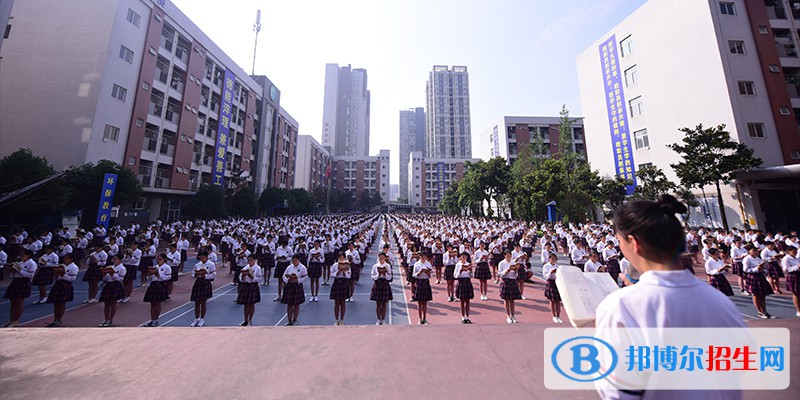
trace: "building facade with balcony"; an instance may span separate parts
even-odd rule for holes
[[[381,197],[382,204],[389,204],[390,150],[380,150],[379,155],[366,157],[360,156],[332,156],[332,163],[331,184],[333,188],[341,192],[348,192],[352,193],[355,204],[359,203],[362,195],[366,192],[377,192]]]
[[[134,206],[137,215],[168,220],[180,217],[181,204],[203,183],[210,183],[220,124],[222,107],[230,107],[224,169],[225,177],[239,176],[251,184],[255,167],[259,118],[257,106],[262,96],[262,87],[237,65],[170,1],[122,0],[111,2],[58,2],[33,0],[15,3],[13,10],[14,34],[3,42],[0,81],[0,157],[21,148],[31,148],[35,154],[46,157],[58,170],[104,159],[115,161],[129,168],[139,177],[146,195]],[[231,77],[230,100],[223,99],[225,75]],[[57,30],[51,28],[54,20],[77,21]]]
[[[723,211],[731,226],[782,229],[800,226],[800,219],[783,210],[800,209],[800,191],[782,178],[797,172],[800,159],[800,97],[796,88],[800,80],[800,59],[797,55],[800,1],[772,0],[688,1],[650,0],[601,37],[578,56],[577,65],[581,102],[587,131],[586,144],[591,166],[605,175],[633,174],[644,165],[656,165],[674,182],[680,182],[670,164],[680,162],[680,156],[665,146],[682,141],[683,134],[679,128],[725,124],[733,140],[746,144],[763,160],[763,173],[747,175],[760,177],[761,181],[737,181],[723,187],[724,211],[717,206],[716,190],[712,185],[696,192],[702,206],[692,212],[691,225],[720,226]]]
[[[303,188],[312,193],[316,189],[326,189],[327,176],[326,175],[327,169],[330,164],[330,156],[327,150],[313,137],[309,135],[299,135],[297,142],[296,172],[294,176],[294,188]]]
[[[420,151],[424,153],[426,149],[426,143],[425,112],[423,107],[418,107],[405,110],[400,110],[399,115],[399,177],[400,181],[398,197],[405,199],[409,198],[407,167],[410,157],[411,151]]]
[[[497,157],[502,157],[506,159],[509,165],[513,164],[525,147],[538,140],[541,145],[541,157],[549,157],[558,153],[560,130],[560,117],[527,117],[503,116],[494,125],[481,134],[482,159],[487,160]],[[585,135],[582,117],[571,118],[570,135],[572,143],[572,151],[581,155],[585,158],[586,154],[585,141]]]
[[[451,183],[460,181],[464,176],[467,163],[480,161],[476,158],[459,158],[441,157],[437,158],[431,157],[425,157],[421,151],[413,151],[408,165],[409,187],[409,204],[416,207],[435,209]]]

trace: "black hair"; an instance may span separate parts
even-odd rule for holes
[[[707,250],[710,255],[714,255],[718,253],[718,250],[715,248],[711,248]]]
[[[208,252],[204,250],[199,252],[198,257],[203,256],[208,257]]]
[[[614,225],[618,234],[622,236],[634,236],[642,247],[642,257],[664,263],[672,263],[685,248],[685,238],[683,226],[674,214],[687,212],[687,208],[674,197],[664,193],[657,201],[641,200],[630,201],[623,204],[616,210],[614,217]]]

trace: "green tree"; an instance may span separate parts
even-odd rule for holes
[[[313,212],[316,206],[316,202],[314,196],[304,188],[296,188],[288,191],[289,209],[288,211],[293,214],[301,214]]]
[[[244,218],[253,218],[257,216],[259,208],[259,200],[253,190],[248,187],[244,187],[227,197],[227,208],[230,212],[231,215]]]
[[[458,190],[459,182],[452,182],[449,186],[445,191],[444,195],[438,203],[437,208],[446,214],[451,215],[460,215],[463,210],[459,204],[458,194]]]
[[[668,180],[662,170],[657,167],[652,165],[648,165],[639,169],[636,173],[637,181],[634,196],[638,198],[653,200],[658,199],[661,195],[675,191],[677,187],[674,183]]]
[[[52,181],[43,186],[33,190],[15,200],[0,206],[0,220],[13,224],[21,222],[41,222],[44,215],[60,211],[64,208],[68,200],[69,192],[63,184],[63,178]],[[0,194],[9,193],[23,188],[53,175],[57,172],[44,157],[35,157],[30,149],[19,149],[0,160]],[[95,203],[99,200],[99,187],[97,196]]]
[[[611,177],[602,178],[599,187],[595,201],[602,206],[603,206],[605,218],[609,218],[620,205],[626,200],[627,194],[627,186],[632,185],[631,181],[619,176]]]
[[[565,177],[563,173],[563,167],[559,160],[553,159],[544,159],[538,167],[524,177],[522,184],[530,188],[527,202],[533,220],[542,220],[546,219],[546,204],[553,200],[557,202],[563,198],[565,181]]]
[[[185,215],[198,219],[210,219],[223,218],[228,216],[225,199],[225,192],[221,187],[213,185],[203,184],[198,190],[184,205],[181,212]]]
[[[103,183],[105,173],[113,173],[118,175],[113,201],[114,205],[126,205],[135,203],[142,194],[141,185],[136,175],[129,169],[115,162],[108,160],[101,160],[96,164],[89,163],[78,167],[71,166],[64,178],[70,193],[70,197],[67,207],[82,210],[81,226],[87,227],[94,224]]]
[[[693,129],[684,127],[679,130],[685,134],[681,144],[676,143],[667,146],[681,156],[682,161],[671,165],[685,187],[703,187],[710,184],[714,184],[716,188],[719,207],[723,225],[725,231],[729,228],[720,186],[721,182],[729,182],[733,180],[734,172],[760,166],[763,160],[753,156],[753,150],[745,144],[731,140],[729,132],[725,130],[724,124],[709,128],[704,128],[701,123]]]
[[[262,191],[259,197],[259,209],[262,214],[274,215],[275,214],[287,214],[290,210],[283,208],[284,201],[289,201],[289,195],[287,191],[279,188],[269,187]]]

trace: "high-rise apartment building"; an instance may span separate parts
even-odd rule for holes
[[[423,108],[420,107],[407,110],[401,110],[399,114],[399,163],[398,165],[400,178],[399,191],[399,198],[408,199],[408,166],[411,152],[416,151],[425,152],[426,145],[425,140],[425,113]]]
[[[495,157],[502,157],[506,159],[509,165],[513,164],[525,147],[538,141],[541,145],[541,157],[549,157],[557,154],[560,140],[560,117],[526,117],[504,116],[495,124],[481,134],[483,157],[486,161]],[[584,141],[585,136],[582,117],[571,118],[570,135],[572,146],[571,151],[586,157],[586,149]]]
[[[725,210],[719,210],[714,186],[697,191],[702,209],[691,212],[690,225],[721,226],[721,213],[725,213],[731,226],[757,226],[762,229],[800,228],[800,216],[786,211],[800,209],[800,192],[797,188],[800,158],[800,63],[797,25],[800,21],[800,1],[772,0],[650,0],[601,37],[578,57],[577,63],[582,109],[585,119],[588,156],[593,168],[604,174],[632,177],[645,164],[661,168],[671,181],[680,182],[670,164],[681,161],[680,156],[666,146],[681,141],[683,134],[678,128],[725,124],[733,140],[746,144],[764,161],[758,171],[738,174],[736,181],[722,187]]]
[[[439,158],[424,157],[423,152],[415,151],[411,153],[410,160],[407,166],[409,179],[409,205],[426,208],[435,208],[452,182],[460,181],[465,174],[468,162],[477,162],[479,159],[449,158],[451,157]]]
[[[327,169],[330,164],[330,157],[328,151],[313,137],[309,135],[299,135],[297,145],[296,173],[294,180],[294,188],[303,188],[310,191],[318,188],[327,189],[327,183],[328,173]]]
[[[280,106],[281,91],[277,87],[267,76],[252,76],[262,89],[261,100],[256,103],[259,117],[259,123],[257,127],[259,140],[258,147],[255,152],[258,168],[254,171],[256,193],[260,193],[268,187],[276,187],[286,189],[291,189],[295,177],[296,159],[299,155],[298,150],[298,140],[299,124],[287,111]]]
[[[380,196],[383,204],[388,204],[390,193],[389,179],[390,173],[390,150],[380,150],[379,156],[340,156],[332,157],[332,167],[331,184],[332,188],[342,192],[352,193],[354,201],[358,203],[365,192],[377,192]]]
[[[367,87],[367,71],[363,69],[352,69],[350,65],[341,67],[336,64],[326,64],[324,104],[323,111],[322,144],[329,149],[331,156],[368,156],[369,150],[370,122],[370,93]]]
[[[426,157],[443,158],[468,158],[472,157],[471,140],[469,85],[467,66],[455,66],[451,67],[438,65],[433,67],[426,85]]]

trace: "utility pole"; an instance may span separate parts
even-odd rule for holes
[[[257,15],[255,24],[253,25],[253,29],[255,33],[255,39],[254,50],[253,63],[251,75],[255,75],[255,68],[257,48],[257,41],[258,35],[261,29],[260,19],[261,15],[261,9],[257,10]]]

